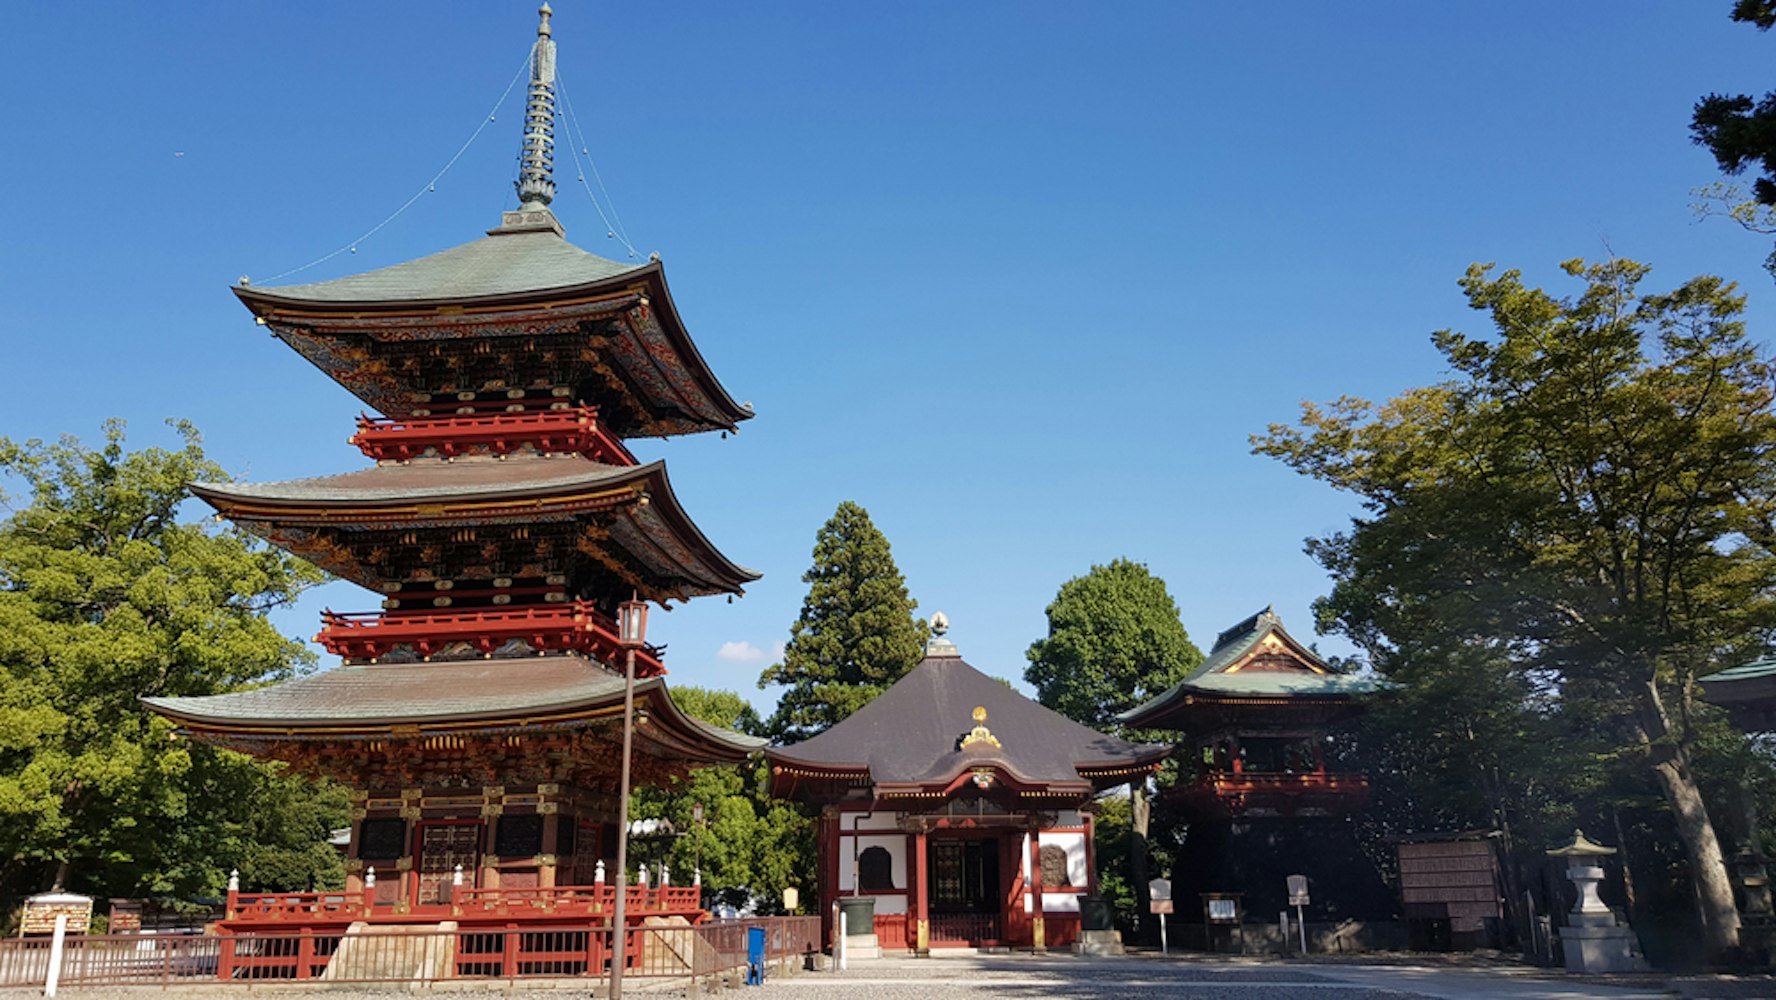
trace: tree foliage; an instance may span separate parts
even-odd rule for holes
[[[767,727],[771,736],[791,743],[815,734],[844,719],[918,665],[929,627],[913,615],[917,603],[910,597],[887,540],[860,505],[845,500],[817,534],[812,566],[802,578],[810,586],[781,662],[766,668],[759,682],[761,688],[774,684],[787,686]]]
[[[783,888],[796,885],[805,898],[814,898],[813,823],[790,803],[772,799],[768,793],[768,765],[761,760],[739,765],[705,767],[693,771],[685,781],[667,789],[638,789],[634,814],[639,818],[667,818],[680,835],[660,857],[673,869],[675,884],[687,884],[700,866],[703,886],[715,902],[742,908],[750,904],[767,913],[780,910]],[[717,726],[758,734],[763,724],[751,706],[735,692],[684,687],[673,689],[674,701],[688,714]],[[704,825],[694,823],[694,805],[703,805]]]
[[[1697,677],[1768,647],[1776,618],[1771,450],[1776,444],[1771,367],[1748,342],[1740,318],[1744,300],[1718,278],[1699,277],[1664,295],[1638,292],[1647,267],[1619,260],[1562,267],[1586,286],[1576,299],[1558,299],[1522,283],[1520,273],[1475,264],[1461,282],[1471,306],[1489,314],[1498,332],[1487,340],[1443,330],[1433,340],[1455,373],[1452,381],[1406,392],[1380,407],[1347,398],[1324,408],[1308,404],[1298,426],[1273,426],[1256,449],[1362,499],[1366,512],[1345,532],[1310,543],[1310,550],[1333,574],[1335,589],[1320,607],[1322,618],[1357,642],[1385,675],[1456,681],[1477,668],[1488,685],[1506,685],[1505,702],[1542,696],[1591,725],[1587,735],[1638,747],[1670,809],[1701,899],[1710,946],[1731,946],[1737,925],[1721,851],[1693,769]],[[1485,741],[1512,739],[1521,715],[1486,718]],[[1500,759],[1501,784],[1516,780]]]
[[[1030,645],[1025,680],[1036,688],[1040,703],[1083,724],[1107,733],[1121,731],[1114,716],[1169,688],[1200,664],[1204,656],[1190,640],[1164,582],[1139,563],[1118,558],[1064,583],[1047,609],[1048,635]]]
[[[211,694],[288,675],[311,659],[305,648],[275,632],[264,616],[321,578],[316,570],[231,529],[178,518],[188,481],[227,478],[203,453],[195,429],[177,423],[182,447],[126,452],[122,423],[111,422],[101,448],[89,449],[70,437],[54,444],[0,440],[0,471],[20,496],[0,495],[9,514],[0,525],[0,845],[0,904],[66,877],[68,887],[117,896],[217,893],[233,866],[252,882],[260,875],[324,883],[338,866],[316,842],[345,812],[308,809],[311,790],[237,754],[175,739],[171,723],[142,709],[141,696]]]
[[[1744,94],[1710,94],[1699,100],[1692,111],[1691,140],[1712,152],[1722,173],[1738,175],[1755,166],[1763,174],[1753,179],[1752,201],[1719,198],[1719,192],[1704,191],[1704,214],[1724,214],[1752,231],[1767,232],[1771,218],[1770,209],[1776,205],[1776,91],[1769,92],[1760,100]],[[1736,0],[1731,16],[1733,20],[1752,24],[1761,31],[1776,25],[1776,0]],[[1766,261],[1766,269],[1776,276],[1776,251]]]

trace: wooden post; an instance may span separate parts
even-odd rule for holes
[[[929,934],[928,834],[922,826],[915,836],[914,871],[909,888],[916,892],[915,924],[916,932],[914,948],[919,955],[930,955]]]
[[[1032,947],[1034,952],[1041,953],[1046,951],[1044,918],[1043,889],[1040,849],[1040,824],[1033,824],[1030,828],[1029,882],[1032,905]]]

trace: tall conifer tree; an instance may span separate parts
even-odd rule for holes
[[[910,597],[887,541],[861,505],[845,500],[817,534],[813,565],[802,578],[810,587],[781,661],[764,670],[759,686],[787,685],[767,728],[780,741],[793,742],[812,736],[847,717],[918,664],[929,627],[913,615],[917,603]]]

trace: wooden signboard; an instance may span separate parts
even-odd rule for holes
[[[43,893],[27,899],[21,921],[20,933],[25,936],[36,935],[48,935],[54,932],[57,916],[64,915],[68,916],[67,927],[69,933],[86,934],[91,919],[93,904],[93,898],[70,893]]]
[[[140,900],[120,899],[111,899],[107,933],[112,934],[138,933],[142,930],[143,904]]]
[[[1150,900],[1150,912],[1154,914],[1170,914],[1175,912],[1174,907],[1174,901],[1170,899],[1162,899],[1154,898]]]

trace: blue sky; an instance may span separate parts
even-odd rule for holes
[[[1558,260],[1611,253],[1652,263],[1657,288],[1706,271],[1741,281],[1756,337],[1769,340],[1776,287],[1759,267],[1770,241],[1692,214],[1690,190],[1717,178],[1710,157],[1687,141],[1688,110],[1700,94],[1776,88],[1776,38],[1727,21],[1728,3],[1355,4],[733,3],[593,4],[561,0],[554,15],[562,80],[634,246],[662,253],[681,314],[720,378],[760,414],[739,435],[638,443],[642,458],[665,457],[684,506],[729,556],[766,574],[741,601],[702,600],[653,619],[675,682],[737,689],[769,707],[754,681],[797,614],[815,532],[842,499],[864,504],[888,536],[922,613],[945,610],[963,654],[984,671],[1017,678],[1059,584],[1119,555],[1143,561],[1167,582],[1197,643],[1269,602],[1309,638],[1308,603],[1328,585],[1300,544],[1346,523],[1350,502],[1249,451],[1248,437],[1313,398],[1385,396],[1444,376],[1427,336],[1437,328],[1486,329],[1454,284],[1470,261],[1497,261],[1559,289]],[[226,287],[243,273],[264,280],[347,244],[419,190],[472,132],[524,60],[536,23],[532,3],[91,4],[13,4],[0,37],[0,90],[9,100],[0,268],[0,435],[95,437],[105,416],[128,418],[137,445],[165,441],[164,417],[190,417],[226,468],[261,481],[346,471],[364,462],[344,441],[360,403],[253,324]],[[511,203],[522,85],[434,190],[353,252],[285,280],[317,280],[399,262],[477,238]],[[555,208],[576,244],[622,258],[568,165]],[[278,620],[289,634],[311,635],[320,608],[373,609],[374,596],[337,583]]]

